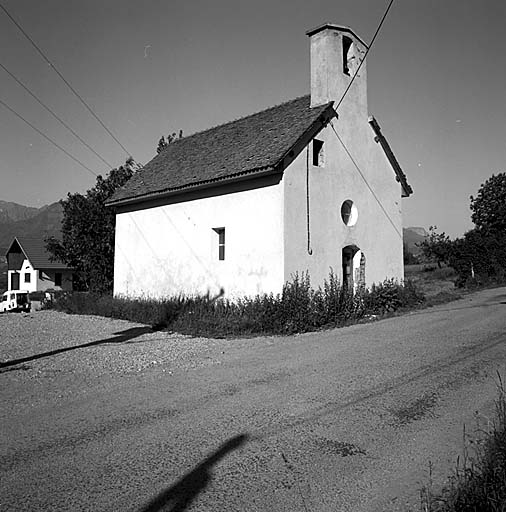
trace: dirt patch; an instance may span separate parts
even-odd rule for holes
[[[324,438],[320,438],[315,441],[318,448],[328,454],[334,455],[338,455],[342,457],[346,457],[360,454],[361,455],[366,455],[366,451],[360,447],[352,443],[343,442]]]
[[[413,401],[401,408],[397,409],[391,411],[398,423],[405,424],[413,422],[421,419],[429,413],[431,413],[431,409],[436,405],[437,399],[437,394],[435,393],[425,395],[420,398]]]

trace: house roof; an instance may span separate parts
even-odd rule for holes
[[[313,108],[310,107],[310,96],[307,95],[254,114],[174,141],[136,173],[132,177],[124,186],[116,191],[106,204],[110,206],[156,198],[170,192],[220,181],[237,178],[243,175],[252,175],[279,170],[284,158],[308,131],[313,130],[318,123],[322,125],[336,115],[332,107],[333,102]]]
[[[60,262],[54,262],[49,259],[50,255],[46,250],[44,240],[40,239],[20,237],[15,237],[13,241],[10,245],[6,255],[11,252],[13,246],[17,243],[28,260],[35,269],[70,269],[67,265]]]

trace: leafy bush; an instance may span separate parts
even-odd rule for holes
[[[449,263],[455,270],[458,276],[456,283],[457,286],[463,286],[472,287],[491,284],[495,283],[500,284],[506,282],[506,235],[501,233],[484,231],[484,230],[473,229],[468,232],[461,238],[454,241],[451,255]]]
[[[148,324],[158,328],[166,328],[186,334],[220,337],[232,335],[267,334],[288,334],[310,331],[325,327],[340,326],[359,321],[368,315],[383,315],[402,308],[415,306],[423,301],[423,296],[411,281],[400,284],[392,279],[373,286],[371,290],[359,289],[354,293],[341,285],[336,275],[331,271],[323,286],[314,291],[308,273],[296,274],[284,285],[281,295],[265,294],[233,300],[217,297],[213,298],[208,295],[199,297],[187,297],[179,296],[160,300],[115,298],[110,295],[101,295],[89,292],[63,292],[55,294],[53,301],[46,306],[73,314],[95,314]]]
[[[422,303],[424,300],[424,296],[416,287],[413,281],[407,279],[402,286],[392,278],[379,284],[374,284],[371,288],[371,290],[366,292],[364,298],[367,311],[374,314],[383,314],[395,311],[399,309],[408,307]]]

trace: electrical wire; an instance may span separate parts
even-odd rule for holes
[[[372,188],[369,184],[366,178],[355,160],[341,138],[338,134],[331,120],[330,125],[332,129],[345,151],[360,175],[373,196],[398,235],[402,241],[403,235],[398,231],[397,227],[384,207],[382,203]]]
[[[85,101],[66,79],[62,74],[55,66],[51,60],[46,56],[42,50],[27,33],[22,27],[0,2],[0,7],[8,17],[16,26],[36,50],[39,54],[49,65],[89,112],[99,123],[128,156],[132,155],[104,123]]]
[[[369,52],[372,47],[379,32],[389,12],[394,0],[390,0],[389,4],[377,28],[365,53],[364,57],[360,61],[359,65],[343,94],[337,105],[334,109],[337,113],[337,110],[344,100],[356,77]]]
[[[47,111],[61,124],[69,131],[85,146],[92,152],[107,166],[112,169],[114,167],[108,162],[99,154],[88,144],[64,121],[49,107],[41,100],[18,78],[1,63],[0,62],[0,67],[8,74],[24,89]]]
[[[378,204],[392,225],[398,236],[402,239],[402,235],[374,191],[368,182],[360,168],[341,138],[338,134],[331,120],[330,124],[333,131],[350,159]],[[364,62],[377,37],[388,14],[392,6],[394,0],[390,0],[390,1],[382,17],[367,49],[363,58],[360,62],[353,76],[339,101],[334,109],[337,113],[337,110],[344,100]]]
[[[48,141],[52,144],[59,149],[69,157],[93,175],[98,176],[95,172],[80,161],[40,130],[22,116],[2,100],[0,98],[0,105],[4,106],[8,110],[24,122]]]

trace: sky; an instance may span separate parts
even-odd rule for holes
[[[0,9],[0,63],[24,83],[84,139],[112,167],[107,166],[60,125],[4,71],[0,68],[0,99],[98,175],[124,163],[129,153],[140,163],[147,163],[155,154],[159,137],[182,129],[185,136],[309,93],[309,40],[304,32],[325,22],[349,26],[365,41],[370,42],[389,0],[205,0],[43,0],[0,0],[0,1],[119,140],[128,154],[112,139],[55,74],[6,15]],[[376,117],[415,193],[402,201],[405,226],[436,226],[454,238],[471,228],[469,198],[490,175],[506,171],[506,43],[504,39],[506,4],[503,0],[396,0],[367,58],[369,113]],[[29,206],[42,206],[66,197],[68,192],[84,192],[95,184],[95,176],[63,153],[0,104],[0,198]]]

